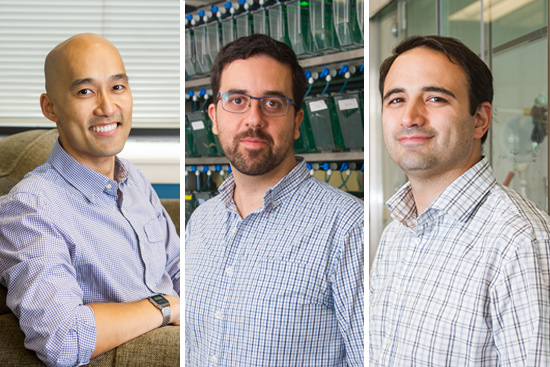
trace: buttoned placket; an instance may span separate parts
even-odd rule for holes
[[[416,222],[415,231],[411,230],[411,240],[406,249],[405,254],[402,258],[398,267],[399,274],[394,278],[398,280],[394,286],[397,296],[395,301],[397,312],[394,320],[395,326],[393,331],[385,337],[382,352],[380,355],[379,363],[382,365],[391,365],[391,360],[393,356],[394,344],[399,328],[399,324],[411,279],[415,270],[415,266],[422,253],[422,239],[424,235],[422,228],[426,228]]]
[[[239,228],[243,223],[243,219],[236,212],[228,212],[228,230],[226,240],[226,249],[225,253],[228,254],[228,258],[224,259],[224,263],[221,269],[221,273],[218,278],[220,284],[220,288],[223,292],[211,316],[216,325],[217,335],[217,342],[212,344],[212,348],[209,357],[208,364],[213,367],[218,364],[222,355],[226,324],[226,313],[229,307],[231,289],[233,289],[233,282],[235,274],[235,259],[238,258],[240,237]]]

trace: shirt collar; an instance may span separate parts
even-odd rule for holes
[[[266,207],[270,204],[279,203],[282,201],[292,193],[305,181],[311,177],[305,161],[303,157],[296,157],[297,165],[275,185],[268,189],[263,198],[264,207]],[[228,209],[233,204],[233,197],[235,186],[234,177],[231,173],[226,180],[219,186],[220,198]]]
[[[50,154],[48,161],[53,167],[65,180],[79,191],[91,202],[95,202],[97,196],[101,195],[104,191],[115,196],[118,188],[118,183],[122,183],[126,181],[129,175],[128,171],[121,160],[115,157],[115,180],[111,180],[110,178],[99,173],[83,165],[77,161],[62,148],[58,140],[57,140]]]
[[[478,205],[496,184],[492,169],[487,158],[483,157],[479,162],[448,186],[442,194],[438,196],[430,206],[426,209],[425,213],[437,211],[451,215],[460,221],[466,221]],[[408,182],[393,196],[386,203],[394,219],[402,223],[409,228],[414,228],[416,220],[416,207],[412,193],[410,182]]]
[[[496,184],[492,169],[487,158],[483,157],[481,161],[476,164],[455,181],[432,203],[431,207],[435,209],[441,210],[453,216],[460,221],[466,221],[479,204]]]

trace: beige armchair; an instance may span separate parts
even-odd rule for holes
[[[51,130],[32,130],[10,136],[0,141],[0,196],[7,194],[27,173],[45,162],[58,136],[57,129]],[[180,328],[175,326],[167,326],[152,331],[92,360],[89,366],[97,367],[110,366],[127,366],[170,367],[179,365],[179,355],[173,352],[176,347],[179,352],[179,336]],[[32,351],[27,350],[24,346],[24,335],[19,326],[18,320],[6,305],[7,290],[0,286],[0,366],[45,366]],[[180,200],[176,199],[161,200],[173,221],[179,234],[180,210]]]

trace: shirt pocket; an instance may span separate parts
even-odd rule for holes
[[[254,266],[251,274],[250,293],[256,295],[265,300],[301,305],[316,303],[323,303],[324,296],[327,287],[326,281],[323,277],[324,272],[319,269],[315,270],[308,264],[303,263],[270,258],[262,258]]]
[[[144,231],[146,235],[149,242],[151,243],[162,242],[166,237],[166,233],[162,226],[158,218],[155,218],[148,221],[144,226]]]
[[[146,282],[149,287],[156,287],[158,283],[164,277],[166,265],[166,250],[165,246],[166,240],[166,231],[157,217],[148,221],[143,228],[147,242],[147,244],[143,243],[140,248],[141,258],[145,266],[145,272]]]

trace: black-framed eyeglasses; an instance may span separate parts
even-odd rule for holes
[[[248,111],[251,105],[253,99],[260,101],[260,109],[264,115],[274,117],[287,115],[290,104],[296,106],[295,102],[291,99],[283,96],[276,96],[254,97],[243,93],[235,92],[219,92],[218,97],[222,104],[222,108],[226,111],[232,113],[244,113]]]

